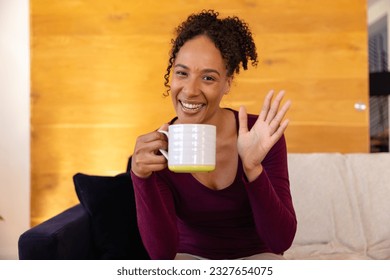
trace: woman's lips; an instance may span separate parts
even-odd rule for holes
[[[187,112],[197,112],[201,110],[205,105],[206,104],[200,103],[189,103],[181,101],[179,101],[183,110]]]

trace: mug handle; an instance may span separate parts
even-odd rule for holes
[[[168,160],[168,152],[166,150],[160,149],[159,150],[166,159]],[[166,135],[166,136],[169,140],[169,136],[167,131],[162,130],[158,130],[158,132],[163,134]]]

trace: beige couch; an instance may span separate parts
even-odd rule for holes
[[[390,259],[390,153],[358,154],[316,153],[318,154],[288,154],[291,190],[298,221],[298,229],[292,246],[285,254],[286,259]]]

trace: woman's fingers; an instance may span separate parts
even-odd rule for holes
[[[132,170],[137,176],[142,177],[148,177],[154,171],[161,170],[167,166],[167,162],[164,156],[159,154],[159,150],[162,149],[166,150],[168,147],[168,143],[165,135],[159,132],[155,131],[138,137],[136,143],[133,155],[132,156]],[[167,128],[164,124],[160,129],[166,130]]]
[[[283,134],[287,128],[289,123],[289,120],[287,119],[280,124],[276,130],[272,135],[271,137],[276,144],[276,141],[280,139],[280,138]]]
[[[274,90],[269,91],[264,100],[263,106],[261,111],[259,115],[259,120],[264,122],[270,126],[271,135],[277,131],[281,125],[283,119],[291,105],[291,101],[289,100],[279,109],[282,101],[285,95],[285,91],[283,89],[278,93],[273,101],[272,100],[274,96]]]
[[[137,140],[137,142],[142,143],[148,143],[160,140],[166,140],[166,136],[163,133],[156,131],[140,136]]]
[[[266,123],[271,123],[273,119],[274,119],[278,112],[280,104],[285,94],[285,93],[284,89],[277,94],[270,107],[268,113],[267,111],[267,116],[265,120]]]
[[[239,134],[248,132],[247,117],[247,115],[245,107],[241,106],[239,112]]]
[[[136,157],[136,163],[140,165],[144,165],[151,166],[157,164],[162,164],[166,163],[166,160],[164,156],[157,155],[157,157],[153,152],[151,153],[146,153],[141,156]]]
[[[270,121],[269,125],[270,125],[271,133],[272,135],[276,131],[282,126],[282,122],[285,116],[291,105],[291,101],[289,100],[288,99],[285,103],[277,113]]]
[[[274,92],[272,89],[271,91],[269,91],[264,100],[263,104],[262,109],[259,115],[259,119],[262,121],[265,121],[267,117],[270,107],[271,102]]]

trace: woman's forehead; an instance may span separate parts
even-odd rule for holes
[[[175,60],[175,65],[179,64],[189,67],[194,66],[192,65],[202,66],[202,68],[226,68],[221,52],[216,47],[214,43],[206,36],[202,35],[189,40],[183,45],[179,51]]]

